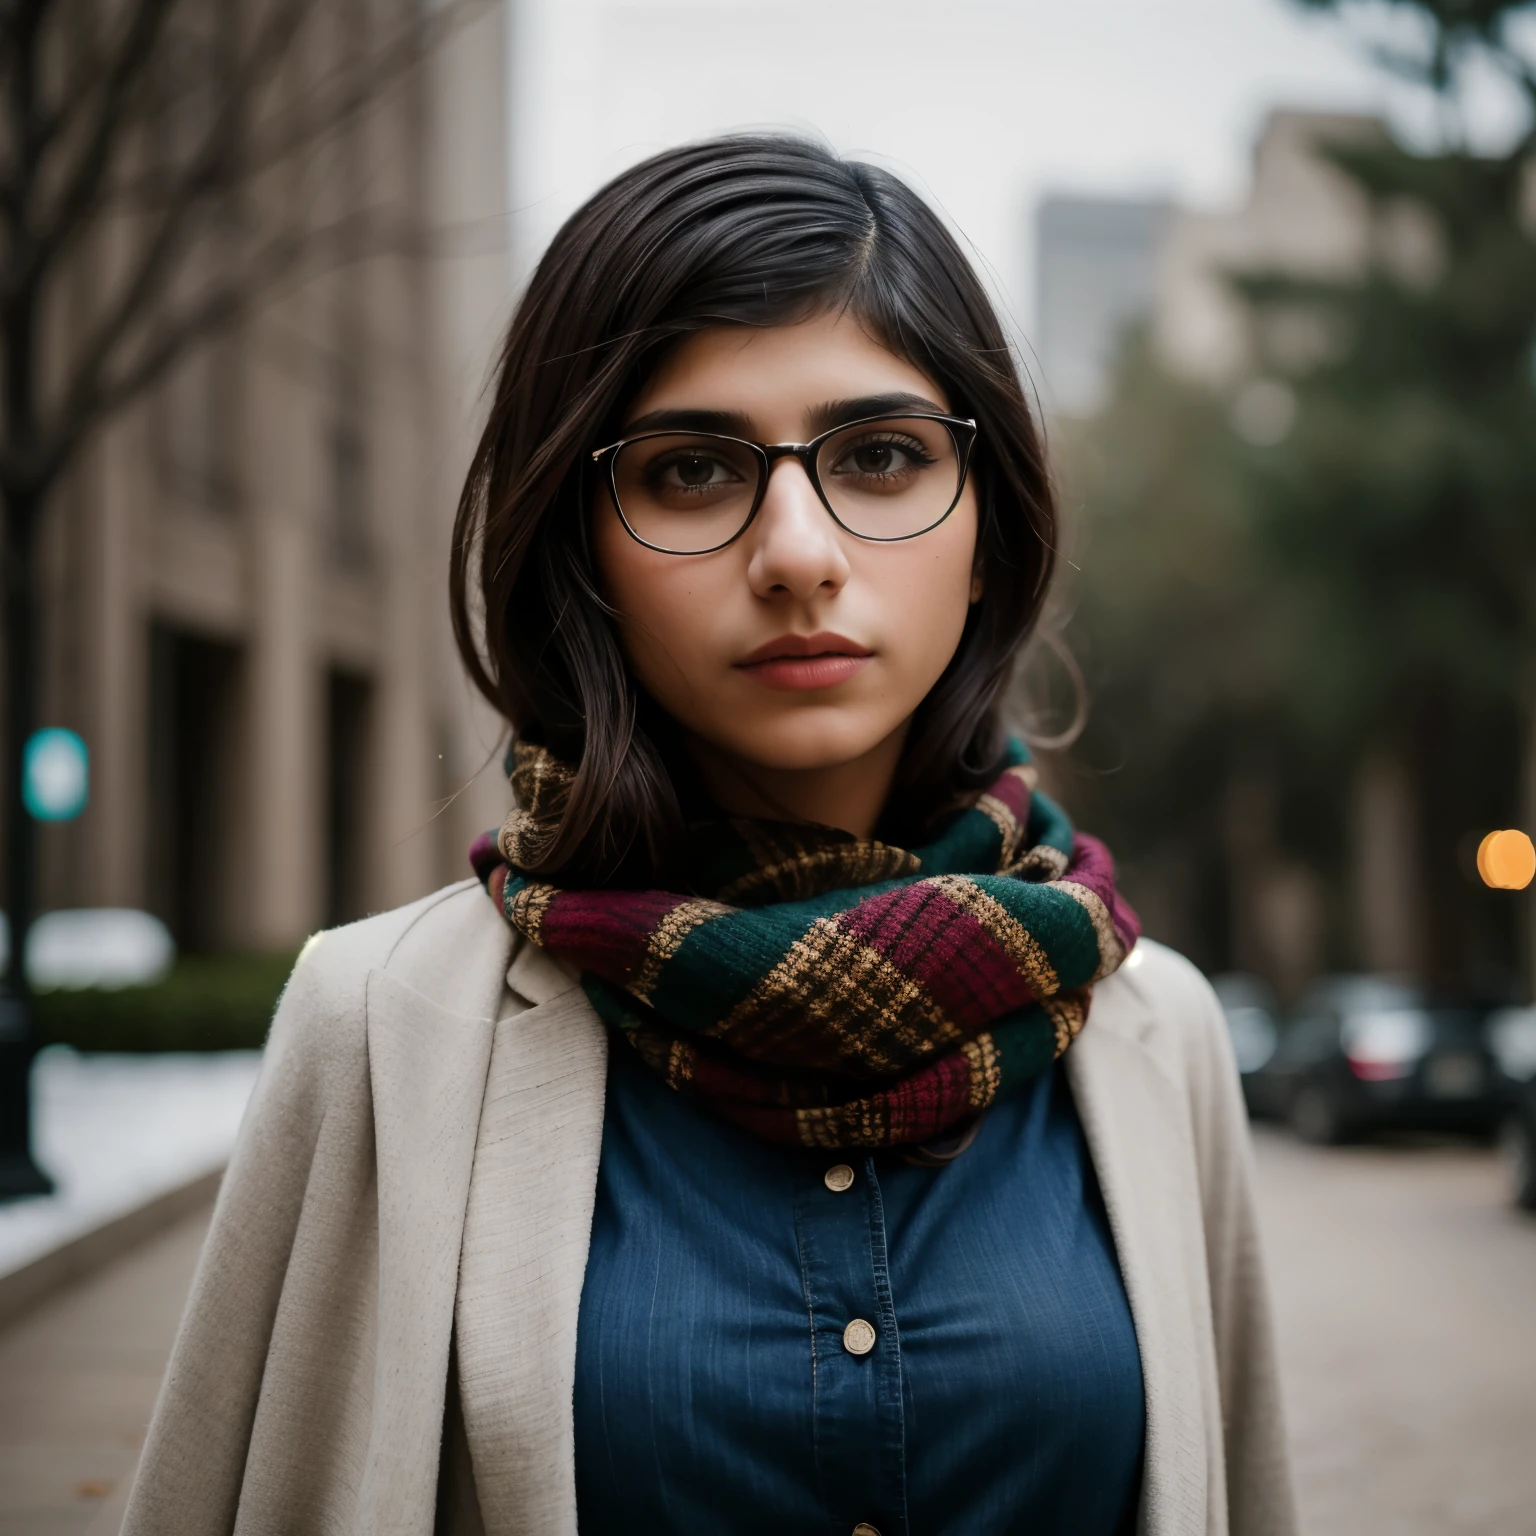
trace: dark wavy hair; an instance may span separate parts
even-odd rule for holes
[[[946,390],[952,410],[979,422],[975,459],[983,595],[972,607],[954,658],[918,709],[881,832],[914,836],[1000,771],[1006,743],[998,707],[1014,658],[1036,621],[1053,571],[1057,514],[1039,436],[1002,326],[970,263],[933,209],[897,177],[801,138],[755,134],[722,137],[670,150],[627,170],[595,194],[556,234],[517,308],[500,354],[491,409],[458,506],[449,568],[454,638],[474,683],[523,739],[541,741],[576,768],[562,823],[533,873],[569,884],[646,877],[660,869],[681,820],[678,775],[686,773],[670,722],[632,679],[591,562],[584,463],[589,452],[615,436],[623,414],[667,352],[689,335],[718,324],[773,326],[839,307]]]

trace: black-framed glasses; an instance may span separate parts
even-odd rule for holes
[[[907,412],[866,418],[836,427],[804,444],[763,444],[717,433],[664,430],[641,433],[592,452],[593,463],[607,468],[608,484],[618,515],[631,536],[651,549],[678,554],[706,554],[730,544],[744,532],[760,508],[774,463],[790,455],[798,459],[824,507],[840,527],[862,540],[892,542],[913,538],[943,523],[961,498],[977,433],[975,420]]]

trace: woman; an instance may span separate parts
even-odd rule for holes
[[[1292,1516],[1240,1101],[1218,1005],[1192,966],[1137,935],[1103,849],[1036,793],[1027,754],[1001,728],[998,700],[1051,577],[1057,524],[1040,445],[1002,332],[975,275],[937,217],[900,181],[797,140],[743,136],[664,153],[619,177],[570,219],[542,261],[507,335],[490,419],[460,508],[452,566],[452,618],[470,674],[511,724],[517,811],[473,852],[477,878],[310,942],[285,992],[147,1445],[128,1532],[854,1532],[1289,1533]]]

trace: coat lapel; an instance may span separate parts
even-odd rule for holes
[[[462,1409],[487,1536],[576,1536],[573,1411],[577,1318],[595,1201],[605,1097],[608,1046],[604,1029],[572,973],[531,946],[523,946],[508,973],[508,984],[529,1006],[496,1023],[465,1220],[455,1324]]]
[[[492,1040],[494,1018],[453,1012],[381,970],[373,970],[367,981],[367,1030],[378,1178],[379,1285],[374,1419],[358,1505],[358,1530],[415,1536],[432,1530],[460,1238]],[[506,958],[498,954],[497,976]]]
[[[1197,1168],[1185,1104],[1143,1039],[1154,1023],[1138,991],[1123,978],[1113,978],[1096,989],[1091,1020],[1064,1060],[1103,1197],[1136,1329],[1144,1377],[1147,1423],[1140,1530],[1150,1536],[1207,1531],[1213,1506],[1211,1480],[1221,1474],[1207,1441],[1208,1415],[1202,1389],[1209,1346],[1208,1301]]]

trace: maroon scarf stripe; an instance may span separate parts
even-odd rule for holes
[[[646,960],[651,935],[670,914],[688,903],[689,898],[660,891],[649,890],[612,893],[597,891],[562,891],[550,904],[541,921],[540,944],[609,982],[622,986],[634,977]]]
[[[1140,935],[1140,919],[1116,887],[1113,859],[1106,845],[1097,838],[1077,831],[1074,835],[1074,850],[1071,864],[1062,878],[1092,891],[1105,905],[1122,950],[1128,953]]]
[[[1012,772],[1005,772],[984,792],[1004,804],[1017,820],[1021,828],[1027,825],[1032,792],[1029,786],[1019,774]]]
[[[1001,1014],[1037,1000],[1014,960],[972,915],[956,907],[942,889],[923,881],[899,891],[872,897],[838,915],[839,926],[883,955],[897,968],[925,989],[945,1015],[970,1032]]]

